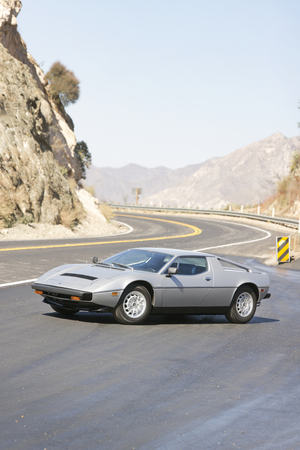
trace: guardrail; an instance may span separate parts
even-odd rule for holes
[[[148,206],[126,205],[110,203],[111,204],[107,204],[113,208],[132,209],[143,210],[168,212],[205,214],[210,215],[221,215],[235,217],[239,217],[280,224],[288,226],[295,228],[300,232],[300,220],[287,218],[264,215],[251,213],[247,213],[235,211],[219,210],[204,210],[188,208],[180,208],[164,207]]]

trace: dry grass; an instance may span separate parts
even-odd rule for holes
[[[277,216],[292,216],[297,213],[298,208],[297,206],[300,201],[300,176],[295,176],[292,171],[288,176],[284,177],[278,181],[277,185],[277,189],[275,194],[264,201],[261,206],[261,211],[265,213],[270,212],[274,207]]]
[[[85,186],[84,189],[88,192],[94,197],[95,197],[95,190],[94,186],[90,185],[92,186]]]
[[[6,228],[10,227],[14,224],[16,219],[14,215],[15,203],[13,196],[6,191],[4,190],[0,190],[0,228]]]
[[[74,177],[72,177],[68,178],[68,180],[69,186],[71,191],[74,191],[77,185],[77,183]]]
[[[77,213],[75,209],[76,208],[71,208],[65,207],[60,211],[59,218],[59,222],[66,227],[72,229],[77,225],[78,221]]]
[[[85,217],[85,213],[82,205],[78,200],[73,207],[64,206],[60,211],[58,219],[58,223],[61,224],[67,228],[69,228],[73,230],[84,218]]]
[[[106,218],[107,222],[110,222],[114,217],[114,213],[111,207],[105,203],[103,203],[99,205],[99,207],[100,211],[105,218]]]

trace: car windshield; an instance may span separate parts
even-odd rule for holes
[[[122,265],[123,266],[128,266],[135,270],[139,270],[157,273],[165,264],[173,258],[173,255],[153,251],[138,249],[131,249],[108,258],[103,261],[105,263]]]

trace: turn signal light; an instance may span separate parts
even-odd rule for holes
[[[76,296],[71,296],[71,300],[75,300],[80,301],[80,297]]]
[[[112,292],[111,296],[112,295],[113,296],[117,296],[118,294],[118,292]]]
[[[35,290],[35,293],[38,294],[43,295],[43,291],[37,290]]]

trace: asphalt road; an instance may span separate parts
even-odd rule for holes
[[[275,253],[275,239],[276,233],[272,232],[269,238],[267,231],[261,231],[253,227],[228,222],[177,216],[134,215],[124,214],[115,217],[133,227],[133,230],[130,234],[86,239],[72,239],[4,242],[0,242],[0,285],[17,281],[36,278],[48,270],[61,264],[73,262],[91,262],[94,255],[98,256],[100,260],[131,247],[142,246],[181,248],[189,250],[208,248],[208,252],[220,254],[248,256],[263,254],[271,249]],[[250,241],[248,244],[232,246],[231,244]]]
[[[300,307],[299,302],[300,272],[264,267],[253,256],[258,249],[264,252],[274,246],[274,232],[267,239],[240,245],[215,248],[214,253],[221,253],[268,271],[271,281],[272,299],[263,301],[252,321],[246,325],[232,325],[223,316],[153,316],[140,326],[124,326],[117,324],[109,314],[80,313],[72,318],[62,318],[41,302],[28,285],[0,289],[1,315],[0,339],[1,375],[1,389],[0,448],[14,450],[51,449],[127,449],[251,449],[300,449],[299,417],[300,413],[300,372],[299,359]],[[0,251],[0,284],[35,278],[49,268],[70,261],[90,261],[95,254],[102,258],[132,246],[155,246],[197,249],[260,239],[267,236],[266,232],[235,224],[187,218],[168,217],[164,219],[188,224],[201,229],[202,233],[184,237],[174,237],[195,233],[195,229],[172,223],[124,216],[119,219],[134,227],[134,232],[124,236],[76,241],[72,244],[91,243],[87,246],[40,248]],[[21,247],[34,247],[70,244],[64,241],[54,242],[22,242]],[[20,242],[1,244],[0,250],[20,247]],[[142,242],[120,242],[138,239]]]

